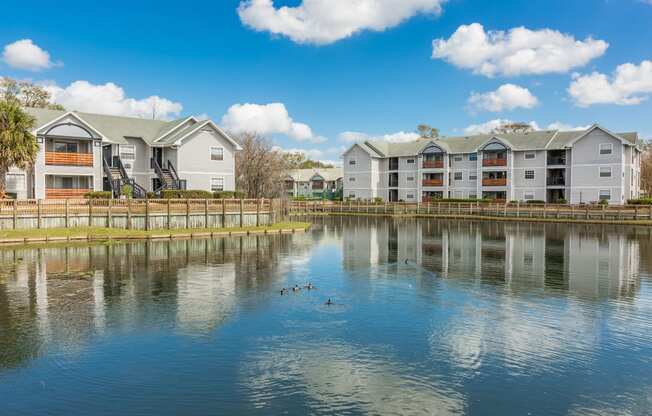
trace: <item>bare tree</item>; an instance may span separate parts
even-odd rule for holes
[[[643,152],[641,156],[641,189],[645,192],[647,197],[652,197],[652,142],[649,142],[645,147]]]
[[[237,136],[242,148],[236,155],[236,188],[250,198],[267,198],[278,197],[284,194],[284,181],[288,166],[282,151],[274,148],[271,142],[266,138],[255,133],[244,133]]]
[[[439,137],[439,131],[438,129],[426,124],[421,124],[417,126],[417,133],[423,138],[428,138],[433,139]]]
[[[531,132],[535,130],[532,125],[528,123],[522,122],[514,122],[505,124],[495,128],[491,133],[494,134],[500,134],[521,133]]]

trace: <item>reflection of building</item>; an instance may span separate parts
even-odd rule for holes
[[[622,233],[611,233],[602,227],[590,226],[571,226],[558,224],[510,223],[447,221],[390,220],[374,218],[347,218],[340,221],[347,232],[343,234],[343,251],[344,267],[350,270],[382,264],[400,263],[407,259],[441,275],[445,278],[471,278],[484,281],[501,281],[513,289],[531,287],[567,289],[586,296],[629,296],[636,287],[636,276],[639,265],[639,243]]]

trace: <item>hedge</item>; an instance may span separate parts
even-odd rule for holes
[[[243,192],[231,191],[221,191],[217,192],[214,192],[212,195],[213,198],[218,199],[242,199],[246,198],[245,194]]]
[[[165,190],[161,190],[160,194],[162,199],[212,199],[214,194],[208,191],[200,190],[173,190],[167,189]]]
[[[545,204],[545,201],[541,200],[527,200],[526,203],[529,204]]]
[[[96,191],[92,192],[88,192],[83,196],[87,199],[112,199],[113,195],[112,192],[108,191]]]
[[[652,205],[652,198],[644,198],[642,199],[631,199],[627,201],[628,204],[633,205]]]

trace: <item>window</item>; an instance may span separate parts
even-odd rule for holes
[[[120,145],[119,149],[120,157],[121,159],[131,161],[135,160],[135,145]]]
[[[535,178],[535,171],[533,170],[525,170],[524,175],[526,180],[534,180]]]
[[[454,180],[459,181],[463,180],[463,172],[455,172],[454,175]]]
[[[599,176],[602,178],[611,178],[612,174],[611,167],[600,167]]]
[[[407,159],[407,164],[413,164],[415,163],[415,159]]]
[[[407,194],[406,197],[408,199],[414,199],[414,195],[412,194]]]
[[[78,153],[78,147],[79,149],[78,143],[74,142],[67,142],[55,141],[54,144],[54,152],[69,153]]]
[[[6,186],[8,190],[17,191],[21,191],[25,189],[25,174],[6,174]]]
[[[356,180],[356,178],[354,177],[349,177],[349,182],[355,182]]]
[[[355,159],[350,159],[349,161],[349,165],[356,165],[356,163],[357,163]]]
[[[529,200],[534,200],[534,194],[532,193],[527,192],[525,193],[524,194],[524,200],[528,201]]]
[[[473,193],[469,193],[469,199],[477,199],[477,195]]]
[[[537,159],[536,158],[536,153],[534,152],[526,152],[524,155],[524,159],[529,160]]]
[[[356,196],[354,192],[349,192],[349,195],[348,193],[349,198],[355,198]]]
[[[407,179],[407,181],[411,182],[414,181],[414,177],[410,176],[408,176]]]
[[[469,180],[472,181],[476,181],[477,179],[477,174],[475,173],[470,173],[469,176]]]
[[[599,193],[599,200],[601,201],[605,200],[606,201],[610,201],[611,199],[611,191],[609,190],[600,190]]]
[[[223,148],[221,147],[211,147],[210,150],[211,161],[222,161],[224,157],[223,152]]]
[[[611,155],[613,151],[613,144],[609,143],[604,143],[606,144],[600,144],[599,149],[599,154],[602,155]]]
[[[469,160],[472,161],[477,161],[477,153],[471,153],[473,154],[469,154]]]
[[[224,178],[220,177],[218,178],[212,178],[211,181],[211,191],[214,192],[219,192],[224,190]]]
[[[455,156],[454,159],[456,162],[460,162],[463,161],[463,156],[459,155],[461,156]]]

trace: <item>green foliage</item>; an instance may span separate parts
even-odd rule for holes
[[[212,199],[213,195],[211,192],[202,190],[177,190],[167,189],[160,192],[162,199]]]
[[[545,201],[541,200],[527,200],[526,203],[529,204],[545,204]]]
[[[123,195],[128,198],[132,198],[133,196],[133,188],[132,186],[128,184],[124,184],[121,188],[120,193],[121,191],[121,195]]]
[[[14,101],[0,101],[0,198],[3,197],[6,189],[6,175],[10,167],[15,166],[21,169],[25,169],[32,165],[35,161],[38,153],[39,147],[35,137],[31,132],[35,126],[36,122],[34,118],[21,109],[20,105]]]
[[[214,192],[212,195],[213,198],[218,199],[243,199],[247,196],[242,192],[234,191],[220,191],[218,192]]]
[[[652,198],[643,198],[641,199],[631,199],[626,202],[630,205],[652,205]]]
[[[555,202],[558,204],[568,204],[567,200],[565,199],[559,199]]]
[[[603,199],[599,201],[598,204],[601,205],[608,205],[609,201],[605,199]]]
[[[428,138],[433,139],[439,137],[439,131],[438,129],[426,124],[421,124],[417,126],[417,131],[423,139],[424,138]]]
[[[490,199],[471,199],[455,198],[451,198],[449,199],[432,199],[431,202],[436,203],[472,203],[476,202],[483,203],[490,203],[494,201]]]
[[[157,194],[153,192],[147,192],[146,194],[146,198],[149,199],[154,199],[158,198]]]
[[[85,199],[112,199],[112,192],[108,191],[96,191],[94,192],[89,192],[84,195]]]

